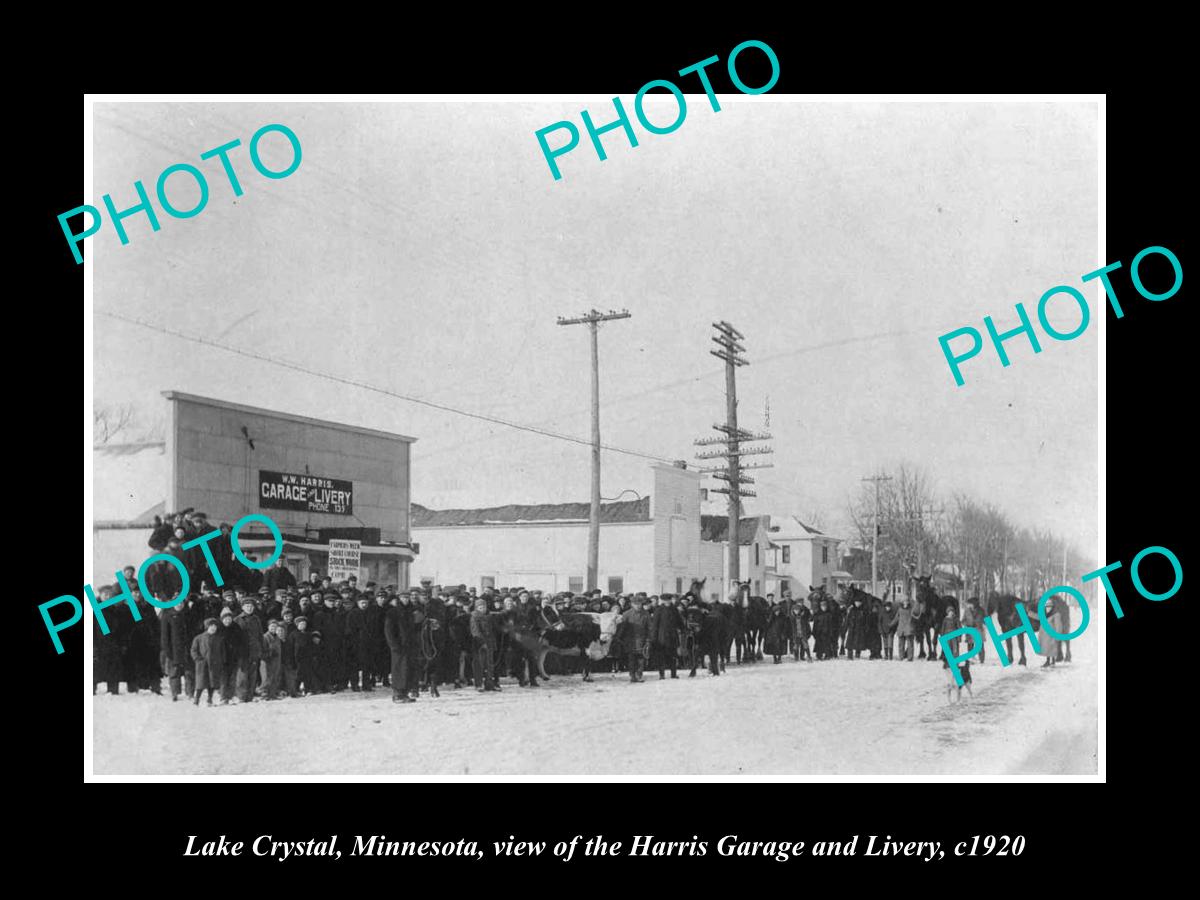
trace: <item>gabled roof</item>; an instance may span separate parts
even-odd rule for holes
[[[514,504],[490,508],[433,510],[414,503],[410,507],[411,528],[459,526],[478,526],[529,523],[572,523],[589,521],[590,503],[575,503],[543,504],[526,505]],[[650,496],[638,500],[602,503],[600,509],[600,524],[612,524],[650,521]]]
[[[701,540],[712,542],[722,542],[727,540],[728,532],[728,516],[701,515]],[[739,544],[753,544],[762,517],[746,517],[739,520]]]

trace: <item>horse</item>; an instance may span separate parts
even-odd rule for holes
[[[765,598],[758,596],[744,597],[743,604],[745,623],[746,643],[750,662],[764,659],[762,645],[771,608]]]
[[[989,617],[996,614],[1001,632],[1008,632],[1022,627],[1023,623],[1016,609],[1016,605],[1023,602],[1017,597],[1010,594],[1000,595],[995,592],[990,592],[985,613]],[[1026,665],[1024,630],[1017,633],[1020,656],[1018,665]],[[1008,660],[1012,660],[1012,638],[1008,637],[1005,641]]]

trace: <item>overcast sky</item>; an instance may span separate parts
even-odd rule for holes
[[[709,352],[712,320],[725,318],[743,332],[751,365],[738,371],[741,426],[761,430],[768,402],[776,468],[760,472],[748,513],[822,513],[826,528],[851,536],[844,507],[864,476],[903,460],[925,467],[941,491],[964,490],[1000,505],[1018,524],[1050,528],[1089,551],[1097,544],[1097,328],[1066,344],[1046,339],[1036,357],[1024,337],[1008,342],[1012,365],[1003,369],[990,348],[964,366],[966,386],[955,387],[937,336],[993,315],[1001,328],[1015,326],[1018,300],[1035,316],[1040,294],[1107,263],[1097,256],[1097,116],[1094,104],[834,104],[720,96],[720,113],[692,95],[685,124],[669,136],[639,132],[637,149],[618,130],[603,136],[609,159],[601,163],[587,141],[559,160],[564,179],[553,180],[533,132],[588,107],[597,123],[609,121],[612,101],[353,104],[239,103],[95,105],[94,205],[110,192],[118,209],[134,205],[136,178],[152,193],[159,172],[178,161],[196,164],[209,175],[209,206],[192,219],[161,218],[157,234],[140,214],[126,221],[131,243],[121,247],[109,223],[86,244],[95,261],[95,307],[393,391],[584,438],[589,436],[589,351],[585,327],[557,327],[556,318],[590,309],[628,308],[633,317],[601,328],[601,427],[606,444],[693,462],[694,442],[725,416],[723,367]],[[99,403],[134,402],[146,421],[166,409],[159,392],[170,389],[416,436],[412,499],[433,508],[587,499],[589,448],[466,418],[253,360],[98,315],[95,319],[95,397]],[[285,123],[300,137],[304,159],[294,175],[271,182],[254,171],[246,150],[252,133],[266,123]],[[603,457],[603,496],[649,487],[648,460],[606,451]],[[230,154],[245,193],[235,199],[217,161],[199,162],[200,153],[236,138],[243,144]],[[274,134],[262,142],[264,161],[278,170],[291,158],[286,139]],[[176,174],[168,195],[182,209],[194,204],[196,189]],[[670,122],[675,102],[646,103],[651,121]],[[1065,302],[1050,319],[1069,331],[1079,315]]]

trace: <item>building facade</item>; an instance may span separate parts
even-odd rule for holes
[[[550,592],[585,590],[589,506],[588,502],[435,510],[413,504],[411,536],[420,551],[413,572],[417,581],[482,588],[522,587]],[[684,591],[700,570],[700,473],[668,465],[653,465],[651,494],[638,499],[601,504],[598,587],[604,593]]]
[[[770,540],[776,547],[777,561],[772,577],[772,590],[778,597],[786,590],[796,597],[806,597],[811,588],[822,586],[831,591],[849,580],[847,573],[841,570],[838,549],[843,540],[826,534],[802,522],[799,518],[793,516],[776,520],[768,532]]]
[[[347,539],[361,542],[360,579],[406,586],[413,553],[409,541],[410,447],[415,438],[171,391],[163,394],[169,405],[167,437],[163,444],[144,445],[127,459],[138,460],[137,483],[127,483],[145,509],[100,509],[101,493],[97,487],[93,529],[95,577],[105,582],[112,566],[137,565],[153,552],[144,544],[154,515],[191,509],[204,512],[213,526],[252,514],[267,515],[283,533],[285,565],[301,580],[314,570],[327,571],[330,539]],[[125,458],[118,450],[101,446],[94,451],[95,484],[103,478],[130,478],[135,469],[117,465]],[[246,553],[271,552],[274,542],[264,524],[252,523],[243,530],[241,544]],[[129,536],[140,533],[140,554],[129,557],[137,541]]]

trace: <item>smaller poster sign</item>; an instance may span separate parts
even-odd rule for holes
[[[329,543],[328,560],[328,575],[335,582],[347,580],[351,575],[359,576],[361,560],[361,541],[332,539]]]

